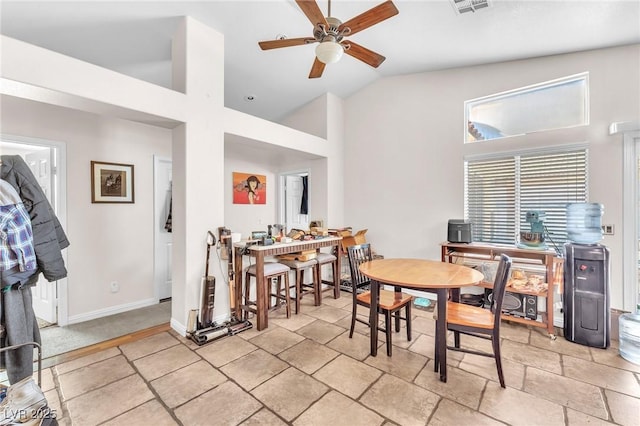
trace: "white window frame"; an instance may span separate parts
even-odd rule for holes
[[[561,86],[566,84],[584,80],[585,84],[585,96],[583,100],[583,106],[585,114],[583,123],[564,127],[562,128],[569,128],[588,125],[590,120],[589,99],[589,72],[583,72],[581,73],[572,75],[548,81],[527,86],[498,93],[465,101],[464,104],[464,120],[463,143],[467,144],[497,140],[503,139],[516,136],[521,136],[525,134],[543,131],[556,130],[558,128],[544,128],[532,130],[527,133],[507,135],[493,138],[473,141],[469,140],[468,127],[470,111],[472,107],[485,102],[493,101],[534,92],[542,89],[546,89]]]

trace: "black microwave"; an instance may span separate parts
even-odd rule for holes
[[[506,291],[503,299],[502,312],[506,314],[533,320],[537,320],[538,312],[538,297],[535,295],[516,293]],[[492,289],[485,289],[485,307],[489,308],[491,301],[492,293]]]

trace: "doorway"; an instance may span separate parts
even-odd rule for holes
[[[303,198],[307,197],[307,208],[309,204],[308,198],[309,172],[307,169],[302,171],[297,171],[284,173],[280,175],[279,187],[280,201],[279,208],[280,212],[279,217],[279,222],[284,225],[286,234],[292,229],[298,229],[307,230],[309,227],[309,218],[308,209],[306,214],[302,208]]]
[[[154,285],[156,297],[158,301],[164,301],[171,298],[172,275],[172,240],[171,225],[168,220],[171,213],[172,187],[172,159],[154,156]]]
[[[629,126],[620,126],[623,130],[619,132],[623,134],[624,151],[623,184],[623,227],[625,231],[623,237],[623,307],[625,311],[636,312],[640,303],[640,121]]]
[[[5,135],[0,135],[0,152],[4,155],[18,155],[23,158],[29,167],[52,207],[63,229],[66,229],[66,196],[65,192],[66,180],[65,145],[62,143],[37,139]],[[40,325],[45,326],[53,324],[66,325],[67,321],[66,298],[66,279],[48,282],[41,273],[37,284],[32,288],[33,308]],[[61,253],[66,264],[67,263],[66,250]]]

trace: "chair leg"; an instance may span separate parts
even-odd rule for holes
[[[407,304],[405,313],[406,317],[407,341],[411,341],[412,340],[411,327],[411,303]]]
[[[290,318],[291,314],[290,301],[290,293],[289,280],[289,276],[288,272],[284,274],[285,288],[285,296],[286,310],[286,314],[287,318]],[[281,275],[279,279],[283,279]]]
[[[264,284],[265,290],[264,292],[267,297],[266,298],[266,304],[265,308],[266,310],[270,310],[272,306],[272,302],[273,296],[272,297],[273,289],[273,282],[271,278],[272,277],[264,277]]]
[[[310,270],[312,281],[313,293],[315,306],[319,306],[321,303],[321,283],[317,280],[319,280],[319,275],[316,269],[316,265],[314,265]]]
[[[458,331],[454,331],[454,345],[456,348],[460,348],[460,334]]]
[[[354,331],[356,321],[357,305],[354,300],[352,308],[352,313],[351,324],[350,329],[349,338],[352,338]]]
[[[332,270],[333,276],[332,274],[334,289],[334,298],[337,298],[336,299],[340,297],[340,276],[338,275],[337,266],[337,261],[333,261],[332,264]]]
[[[312,268],[313,278],[315,305],[320,307],[322,300],[322,284],[320,272],[320,265],[316,263]]]
[[[395,332],[399,332],[400,330],[400,311],[396,311],[393,315],[394,316],[395,328]]]
[[[297,269],[295,272],[296,281],[295,286],[295,313],[298,314],[300,310],[301,301],[302,295],[302,282],[304,275],[304,271]]]
[[[502,367],[501,359],[500,342],[498,337],[492,336],[492,343],[493,349],[498,375],[499,381],[502,388],[506,388],[504,378]]]
[[[268,281],[266,294],[270,296],[268,297],[267,302],[267,307],[265,308],[269,309],[276,306],[279,300],[276,296],[275,301],[273,301],[273,306],[272,303],[273,298],[274,300],[273,293],[273,281],[271,277],[267,278],[266,276],[264,280]],[[279,282],[279,278],[276,284],[276,290],[278,290]]]
[[[277,286],[275,302],[274,306],[278,306],[280,304],[280,300],[283,294],[283,287],[282,276],[278,276],[277,279]]]
[[[386,340],[387,354],[390,358],[392,355],[392,346],[391,319],[391,312],[387,310],[385,312],[385,320]],[[373,330],[370,332],[376,332],[377,334],[377,330]]]

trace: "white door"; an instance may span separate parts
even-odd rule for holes
[[[38,148],[32,147],[36,150],[23,155],[25,160],[43,191],[52,206],[56,206],[54,178],[55,170],[52,166],[55,153],[54,148]],[[36,317],[53,324],[57,322],[57,281],[48,282],[41,273],[39,279],[35,287],[32,288],[33,307]]]
[[[170,210],[171,204],[172,182],[172,161],[166,158],[154,157],[154,283],[158,300],[166,299],[171,297],[172,275],[172,234],[165,227]]]
[[[634,203],[636,210],[634,217],[636,228],[635,240],[633,244],[636,249],[635,254],[636,256],[633,263],[636,269],[636,273],[635,278],[632,282],[630,290],[627,291],[625,298],[629,302],[625,303],[625,308],[630,310],[632,312],[640,312],[640,134],[633,138],[633,143],[635,147],[636,155],[635,161],[636,167],[636,179],[635,186],[637,198]]]
[[[303,191],[303,187],[302,176],[296,175],[287,175],[285,179],[285,223],[287,232],[294,228],[298,229],[307,230],[309,227],[309,214],[300,214],[300,209]]]

